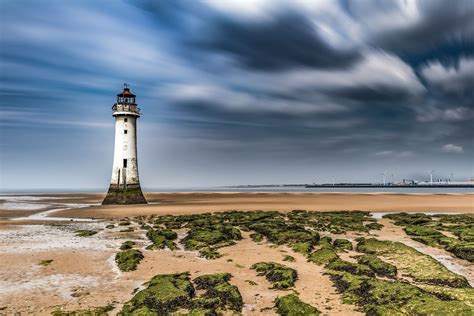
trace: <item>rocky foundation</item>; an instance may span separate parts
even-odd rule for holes
[[[110,205],[115,204],[119,205],[138,204],[148,204],[142,192],[140,185],[129,185],[125,187],[115,185],[111,185],[108,190],[107,194],[102,203],[102,205]]]

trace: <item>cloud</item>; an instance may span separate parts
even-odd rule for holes
[[[208,34],[203,38],[194,42],[200,47],[210,50],[225,53],[233,57],[244,66],[251,69],[271,71],[300,67],[307,67],[319,69],[340,69],[349,68],[360,56],[356,50],[340,50],[333,47],[320,36],[317,29],[307,17],[296,12],[277,13],[277,14],[269,19],[249,20],[242,20],[226,18],[219,19]]]
[[[438,61],[431,63],[421,69],[421,74],[434,89],[439,89],[445,92],[457,94],[474,93],[474,58],[460,58],[458,65],[443,65]]]
[[[474,54],[474,7],[471,0],[462,0],[450,2],[448,6],[444,0],[420,1],[394,1],[387,11],[383,7],[386,2],[382,2],[369,12],[392,12],[389,16],[380,15],[379,20],[366,19],[366,23],[372,25],[369,29],[370,36],[368,42],[399,55],[414,65],[419,65],[431,60],[442,59],[448,61],[456,60],[466,53]],[[362,1],[362,10],[374,1]],[[359,17],[363,16],[364,12],[359,12]],[[359,5],[355,2],[354,7]]]
[[[454,153],[459,154],[464,152],[464,150],[462,146],[460,146],[452,144],[447,144],[442,147],[442,151],[449,153]]]
[[[440,121],[451,122],[455,122],[466,121],[474,119],[474,110],[470,108],[466,107],[455,107],[451,108],[445,109],[432,108],[428,108],[417,116],[417,120],[421,122],[433,122]]]

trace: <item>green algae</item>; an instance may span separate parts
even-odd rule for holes
[[[230,273],[216,273],[209,275],[205,275],[198,277],[193,280],[196,285],[196,289],[201,290],[205,290],[205,293],[201,296],[204,298],[213,299],[217,299],[217,303],[212,307],[214,308],[229,309],[237,312],[241,312],[243,305],[242,297],[237,287],[228,282],[232,276]]]
[[[125,250],[117,253],[115,257],[115,260],[120,270],[126,272],[136,270],[137,267],[140,262],[144,257],[140,250],[134,249],[128,249],[130,250]]]
[[[83,237],[89,237],[94,235],[98,233],[98,231],[92,230],[79,230],[75,232],[76,234],[76,236]]]
[[[397,268],[391,264],[386,262],[382,260],[376,256],[366,254],[368,255],[357,256],[357,263],[370,267],[378,276],[392,278],[396,278],[397,274]]]
[[[153,314],[164,315],[176,312],[179,308],[186,308],[191,306],[191,299],[194,297],[195,291],[189,277],[189,272],[184,273],[157,275],[145,284],[147,287],[134,295],[132,299],[123,306],[121,313],[123,315],[155,315]]]
[[[289,255],[285,255],[282,260],[284,261],[291,262],[295,262],[295,258],[293,256]]]
[[[199,250],[199,256],[205,258],[209,260],[216,259],[222,257],[222,255],[213,248],[211,247],[204,247]]]
[[[371,268],[365,265],[356,263],[352,263],[341,259],[339,258],[335,258],[326,264],[325,268],[337,271],[343,271],[348,272],[355,275],[363,275],[371,277],[374,277],[375,275]]]
[[[136,244],[135,242],[131,241],[125,241],[125,243],[124,241],[120,247],[120,250],[128,250],[133,248]]]
[[[259,284],[251,280],[246,280],[243,282],[245,282],[252,286],[258,285]]]
[[[403,226],[406,233],[414,240],[425,244],[434,247],[442,248],[458,257],[474,263],[474,214],[462,214],[450,215],[442,214],[430,216],[423,214],[416,214],[398,213],[385,215],[384,217],[394,220],[396,225]],[[448,237],[442,232],[449,232],[455,235],[457,238]]]
[[[311,242],[297,242],[293,244],[292,244],[291,248],[296,252],[306,255],[310,253],[314,247],[313,246],[314,241],[309,241]]]
[[[147,238],[153,243],[146,248],[151,250],[156,249],[163,249],[168,248],[171,250],[176,250],[177,246],[174,241],[177,239],[177,235],[174,231],[167,229],[160,229],[152,230],[154,229],[149,229],[146,234]]]
[[[357,251],[369,254],[377,255],[390,260],[394,262],[394,264],[401,273],[412,278],[417,282],[435,285],[443,285],[451,287],[469,287],[468,281],[464,277],[450,271],[440,263],[430,256],[423,254],[411,247],[399,242],[385,241],[381,241],[374,238],[368,239],[360,239],[357,246]]]
[[[424,285],[420,285],[419,287],[428,292],[439,297],[444,297],[451,300],[458,300],[474,308],[474,288],[452,288],[440,286]]]
[[[38,265],[43,266],[48,266],[55,260],[51,259],[45,259],[47,260],[42,260],[37,263]]]
[[[287,289],[293,287],[295,282],[297,279],[297,271],[284,265],[278,263],[272,262],[261,262],[254,264],[251,268],[257,271],[259,276],[264,276],[268,281],[272,283],[272,288],[277,289]]]
[[[349,240],[345,239],[335,239],[333,243],[333,245],[337,252],[338,251],[351,250],[353,249],[353,245],[352,244]]]
[[[200,255],[210,259],[220,257],[215,254],[217,249],[223,247],[235,244],[234,240],[241,240],[242,238],[240,230],[233,226],[228,224],[217,224],[213,226],[198,226],[191,228],[186,236],[182,241],[186,250],[200,250]]]
[[[329,263],[329,262],[338,258],[338,256],[334,249],[330,248],[322,248],[320,249],[315,251],[309,255],[308,260],[309,261],[314,263],[318,265],[325,265]]]
[[[383,225],[379,223],[374,222],[372,223],[366,224],[365,227],[367,230],[379,230],[383,228]]]
[[[250,238],[255,242],[259,242],[263,241],[264,237],[262,234],[256,233],[252,233],[251,235],[250,233]]]
[[[108,312],[112,311],[115,307],[113,304],[107,304],[109,305],[99,307],[95,307],[91,309],[86,310],[70,311],[55,311],[51,313],[54,316],[101,316],[108,315]]]
[[[346,272],[341,272],[328,270],[328,273],[335,284],[337,289],[343,296],[343,302],[349,304],[356,304],[359,308],[359,310],[370,315],[472,315],[473,308],[461,301],[441,299],[437,296],[429,293],[413,285],[398,281],[390,281],[367,277],[354,275]]]
[[[320,311],[316,308],[306,303],[302,302],[299,298],[297,294],[290,294],[285,296],[279,297],[275,300],[277,311],[278,314],[284,316],[315,316],[320,315]]]

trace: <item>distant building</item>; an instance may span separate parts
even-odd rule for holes
[[[107,195],[101,204],[146,204],[147,202],[142,192],[139,180],[137,154],[137,120],[141,115],[140,110],[135,102],[136,96],[130,92],[128,84],[124,84],[124,90],[117,95],[117,101],[112,108],[115,119],[115,137],[114,154],[112,174],[110,186]]]

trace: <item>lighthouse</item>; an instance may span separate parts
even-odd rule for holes
[[[117,95],[116,103],[112,106],[113,116],[115,119],[115,137],[114,154],[112,174],[110,186],[107,194],[102,203],[103,205],[112,204],[146,204],[147,202],[142,192],[139,180],[137,153],[137,120],[141,115],[140,110],[135,102],[136,96],[130,92],[129,85],[125,83],[123,91]]]

